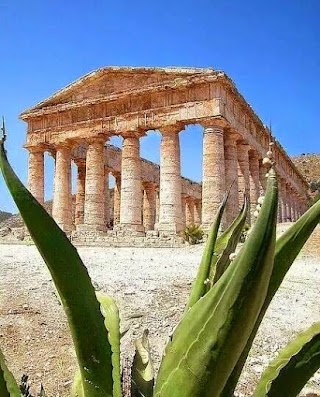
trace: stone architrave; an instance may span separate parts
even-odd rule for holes
[[[260,194],[260,184],[259,161],[259,157],[258,153],[252,150],[249,153],[249,172],[250,194],[250,205],[251,219],[253,220],[255,219],[253,215],[256,209],[256,208]]]
[[[86,158],[86,168],[85,191],[84,222],[85,227],[90,230],[103,231],[106,229],[104,212],[105,208],[105,172],[104,157],[105,155],[104,146],[106,138],[99,137],[90,141],[89,142]]]
[[[104,204],[105,204],[104,208],[105,224],[108,229],[110,226],[110,199],[109,180],[109,175],[110,171],[106,166],[105,168],[105,200]]]
[[[195,202],[193,198],[192,197],[188,197],[186,201],[186,224],[187,226],[190,225],[194,224],[194,218],[195,206]]]
[[[238,171],[237,148],[237,139],[240,137],[236,134],[233,134],[228,131],[226,131],[224,142],[225,171],[225,176],[226,190],[230,189],[229,196],[226,207],[226,226],[230,225],[237,215],[238,213],[239,203],[238,180]],[[242,196],[241,201],[244,200]]]
[[[54,188],[52,212],[53,217],[62,230],[69,232],[73,229],[72,214],[72,206],[71,183],[71,148],[67,145],[58,145],[56,148],[55,169],[54,178]]]
[[[134,230],[138,232],[143,232],[142,217],[142,210],[141,206],[142,200],[142,191],[141,187],[142,183],[141,174],[141,169],[140,146],[139,137],[127,134],[129,135],[124,135],[122,150],[121,173],[121,192],[120,215],[120,224],[123,230]]]
[[[181,199],[182,189],[181,179],[180,150],[179,131],[175,128],[168,128],[161,130],[162,136],[160,151],[160,199],[159,222],[157,225],[158,232],[166,232],[172,234],[181,232],[183,228],[182,217],[182,203]]]
[[[44,149],[40,146],[33,147],[29,146],[28,148],[29,152],[29,157],[28,180],[28,189],[37,200],[40,204],[44,205]]]
[[[249,158],[249,154],[250,146],[244,142],[239,142],[237,145],[238,168],[238,181],[239,193],[247,196],[249,202],[250,204],[250,179]],[[251,214],[252,213],[248,212],[247,220],[249,224],[251,221]]]
[[[149,183],[144,183],[143,185],[144,189],[143,202],[143,224],[145,231],[155,230],[154,229],[155,224],[156,208],[156,195],[157,193],[155,184]]]
[[[114,191],[114,217],[113,221],[114,225],[116,225],[120,223],[120,212],[121,192],[121,179],[120,174],[114,173],[115,182]]]
[[[77,167],[77,180],[76,195],[75,216],[75,224],[76,226],[84,223],[84,214],[85,192],[85,181],[86,169],[86,165],[84,160],[82,161],[78,160],[76,163]]]
[[[215,125],[213,121],[211,126],[205,126],[203,140],[203,159],[202,170],[203,174],[202,191],[202,228],[206,231],[210,230],[212,223],[226,191],[225,178],[224,140],[224,128],[218,125]]]

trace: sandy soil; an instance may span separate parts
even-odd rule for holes
[[[34,246],[12,245],[0,245],[0,344],[16,377],[20,378],[24,372],[30,376],[33,391],[38,390],[39,384],[43,383],[49,397],[67,397],[75,369],[75,358],[64,314],[54,289],[50,275]],[[131,340],[141,335],[144,328],[149,328],[154,358],[159,363],[165,342],[179,319],[184,307],[203,247],[196,246],[176,249],[103,248],[95,247],[79,248],[79,253],[87,266],[96,288],[104,291],[113,296],[119,304],[122,317],[122,328],[130,328],[123,340],[123,359],[132,355],[132,345]],[[249,395],[255,382],[270,359],[275,355],[276,351],[298,332],[320,319],[319,292],[320,268],[319,255],[303,252],[295,262],[271,306],[264,321],[249,358],[239,390],[240,395]],[[316,392],[320,392],[320,374],[316,373],[307,388]]]

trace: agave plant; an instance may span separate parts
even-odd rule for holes
[[[272,299],[291,265],[320,219],[320,201],[313,206],[276,241],[277,197],[278,193],[276,176],[271,167],[269,172],[266,194],[256,222],[239,252],[234,254],[244,226],[248,209],[246,198],[237,219],[219,236],[219,228],[228,197],[223,200],[212,227],[185,311],[165,350],[156,381],[154,375],[146,332],[136,344],[136,353],[132,368],[132,396],[157,397],[232,397],[257,330]],[[77,357],[79,370],[74,381],[72,396],[91,397],[118,397],[122,396],[121,383],[119,313],[112,298],[96,295],[87,271],[75,248],[54,221],[18,179],[7,161],[3,140],[0,145],[0,165],[5,181],[30,233],[52,276],[67,316]],[[320,366],[320,322],[300,335],[280,353],[267,369],[257,386],[254,396],[287,397],[296,396],[310,377]],[[4,358],[0,354],[0,397],[20,397],[19,387],[6,365]]]

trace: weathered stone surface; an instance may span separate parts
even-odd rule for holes
[[[223,128],[218,125],[214,125],[210,126],[205,126],[203,140],[203,165],[202,200],[202,225],[204,230],[209,230],[213,221],[215,215],[224,195],[226,190],[225,181],[225,169]]]
[[[120,222],[122,227],[139,231],[143,231],[142,218],[142,210],[141,206],[142,200],[142,194],[141,165],[140,152],[139,137],[129,135],[124,137],[122,149],[122,161],[121,184]]]
[[[77,161],[77,184],[76,199],[75,220],[75,225],[83,224],[84,220],[84,214],[85,192],[85,171],[86,167],[85,166],[85,162],[81,160]]]
[[[259,158],[258,154],[254,151],[249,151],[249,174],[250,196],[250,206],[251,220],[254,221],[254,218],[255,219],[253,215],[256,209],[257,202],[260,195],[260,185],[259,162]]]
[[[230,225],[237,215],[239,206],[238,177],[237,145],[238,135],[227,132],[225,135],[224,143],[225,169],[225,173],[226,189],[230,189],[229,196],[226,208],[226,226]]]
[[[238,185],[240,194],[245,194],[250,202],[250,181],[249,174],[250,176],[249,163],[249,153],[250,147],[247,143],[239,142],[237,145],[238,167]],[[250,211],[249,210],[247,218],[248,223],[250,223],[251,217]]]
[[[71,184],[71,151],[69,146],[58,146],[56,152],[54,182],[54,189],[52,213],[55,220],[62,229],[67,232],[73,229],[72,220],[72,207]]]
[[[162,136],[160,152],[160,201],[159,222],[156,228],[160,231],[169,231],[173,233],[178,233],[182,231],[183,227],[182,220],[181,195],[182,191],[181,182],[180,149],[179,134],[176,129],[161,130]]]
[[[156,194],[157,196],[156,188],[156,184],[144,183],[143,185],[144,189],[143,202],[143,222],[144,230],[146,231],[150,231],[154,230],[155,221],[156,213]]]
[[[86,161],[85,197],[84,214],[84,221],[85,227],[96,230],[104,230],[106,229],[104,208],[105,210],[105,171],[103,159],[104,157],[104,145],[105,139],[97,138],[97,139],[90,141],[87,152]]]
[[[28,147],[29,153],[29,161],[28,184],[28,188],[35,198],[42,204],[44,203],[44,152],[43,148],[39,147]]]

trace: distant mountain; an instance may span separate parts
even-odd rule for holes
[[[1,222],[11,217],[13,214],[6,212],[0,210],[0,222]]]

